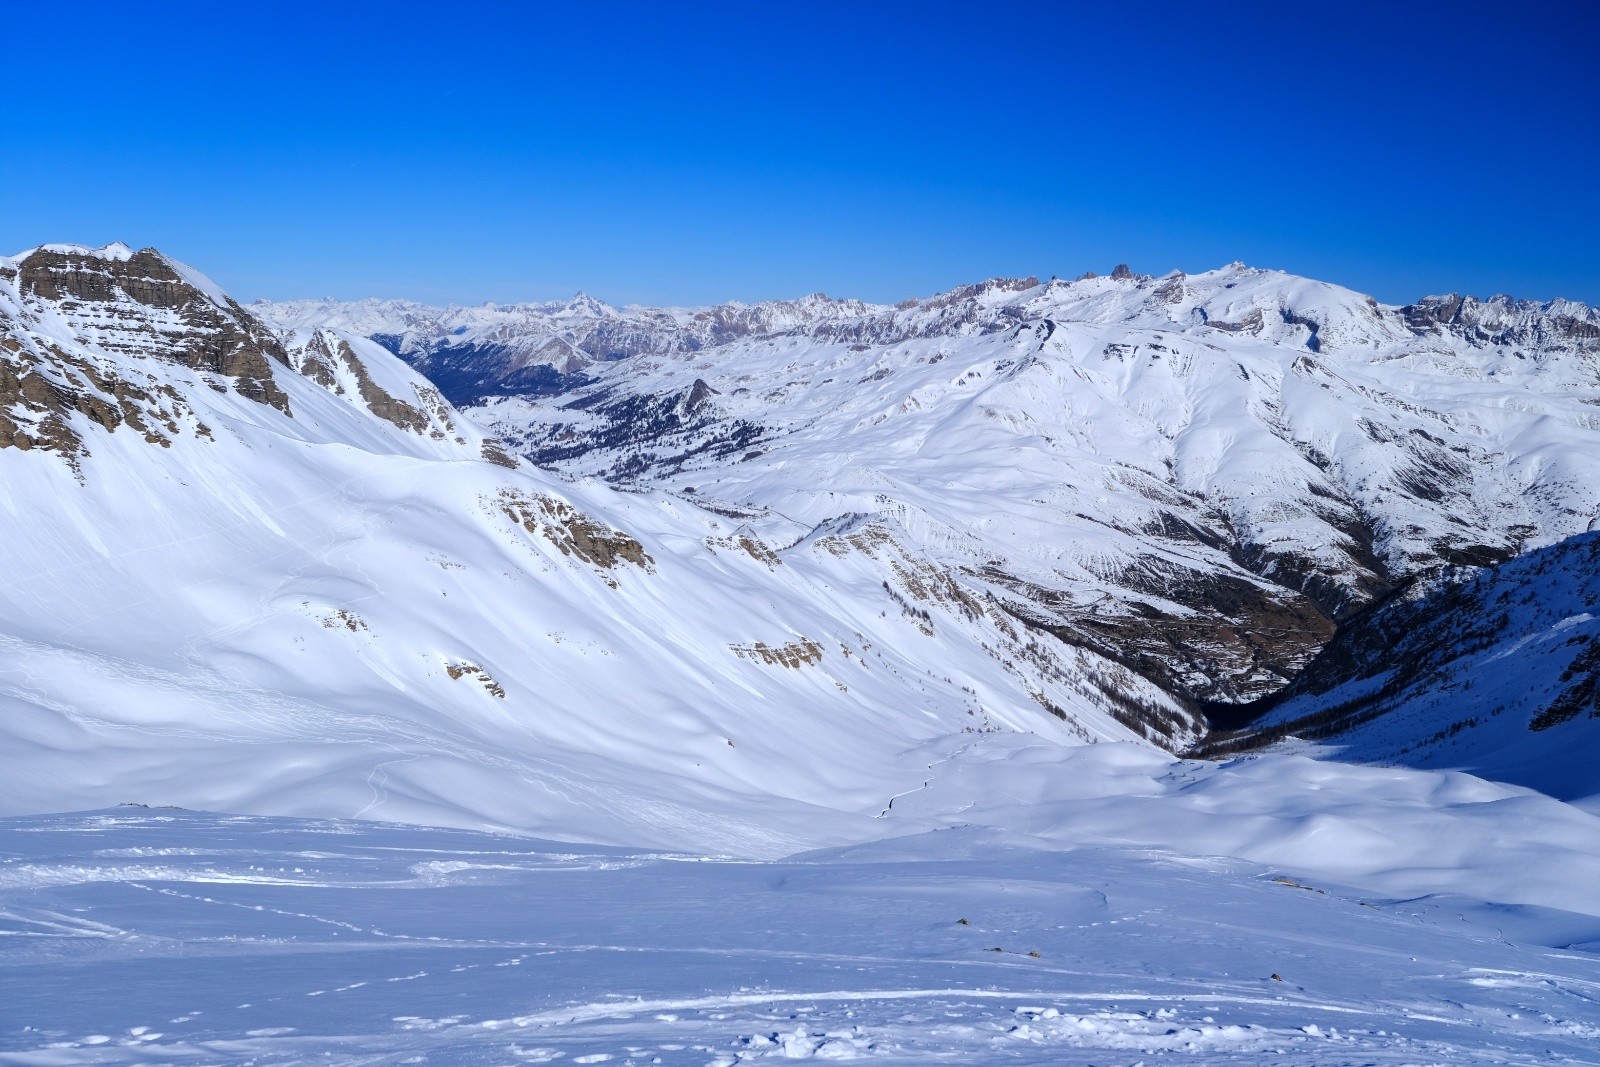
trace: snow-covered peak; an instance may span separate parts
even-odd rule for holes
[[[120,262],[125,262],[136,254],[133,248],[122,242],[112,242],[98,248],[74,243],[49,243],[25,250],[9,257],[0,257],[0,262],[15,263],[39,251],[66,255],[87,257]]]
[[[592,317],[615,317],[619,314],[614,307],[579,290],[574,296],[559,307],[559,313]]]
[[[1202,343],[1226,335],[1243,335],[1333,357],[1344,351],[1403,346],[1422,334],[1450,334],[1474,343],[1524,343],[1542,348],[1586,341],[1600,323],[1592,309],[1577,303],[1430,298],[1405,308],[1388,306],[1342,286],[1234,263],[1192,275],[1177,270],[1158,278],[1125,270],[1071,281],[994,278],[890,306],[813,294],[796,299],[690,307],[613,306],[581,294],[568,301],[440,308],[402,300],[259,302],[255,312],[276,324],[301,328],[326,326],[374,337],[440,382],[448,395],[466,403],[502,391],[495,381],[520,374],[528,388],[546,389],[588,373],[592,366],[641,355],[689,355],[742,339],[783,337],[870,344],[1004,332],[1021,324],[1082,322],[1172,331]]]

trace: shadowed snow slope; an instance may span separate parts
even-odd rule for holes
[[[1216,734],[1204,748],[1214,754],[1237,752],[1286,737],[1324,740],[1332,756],[1363,761],[1463,768],[1483,776],[1533,786],[1560,798],[1600,803],[1600,533],[1589,532],[1489,569],[1458,569],[1421,582],[1349,624],[1252,727],[1234,735]]]

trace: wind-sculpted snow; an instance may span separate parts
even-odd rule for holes
[[[668,490],[732,514],[788,519],[800,531],[857,514],[893,522],[918,550],[971,590],[996,596],[1031,631],[1099,654],[1182,700],[1241,701],[1269,694],[1294,677],[1348,616],[1415,576],[1444,566],[1489,564],[1588,529],[1600,507],[1600,315],[1579,303],[1431,298],[1404,308],[1386,307],[1347,289],[1236,265],[1203,274],[988,282],[890,308],[821,299],[687,311],[608,307],[586,300],[567,306],[430,310],[416,306],[300,304],[263,307],[274,321],[325,321],[410,339],[399,349],[425,370],[460,335],[502,354],[475,359],[488,381],[553,336],[589,353],[555,395],[493,396],[471,411],[531,458],[560,470]],[[584,350],[599,325],[623,322],[649,336],[648,344]],[[1122,710],[1129,725],[1163,745],[1162,716],[1134,704]]]
[[[885,1064],[1132,1064],[1169,1056],[1200,1064],[1577,1064],[1591,1062],[1600,1031],[1594,946],[1600,918],[1444,896],[1400,899],[1276,866],[1096,843],[1045,852],[1020,839],[964,829],[762,863],[425,829],[122,809],[98,813],[0,821],[0,970],[6,984],[0,1063],[33,1065],[222,1063],[592,1063],[732,1066],[820,1059]]]

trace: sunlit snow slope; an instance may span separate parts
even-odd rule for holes
[[[331,323],[377,337],[462,400],[515,449],[553,469],[661,491],[802,532],[837,522],[881,521],[964,590],[998,599],[1031,632],[1113,660],[1185,705],[1257,701],[1294,679],[1342,623],[1411,581],[1449,567],[1488,565],[1589,530],[1600,513],[1600,314],[1579,303],[1438,297],[1395,308],[1334,285],[1236,265],[1204,273],[991,281],[889,308],[827,298],[698,309],[613,308],[586,297],[564,304],[435,309],[384,301],[262,305],[263,315],[284,325]],[[1116,710],[1126,724],[1168,748],[1182,743],[1157,729],[1171,714],[1141,696]],[[1421,723],[1417,740],[1488,709],[1462,691],[1442,721]],[[1600,730],[1575,722],[1558,746],[1600,756]],[[1578,786],[1600,794],[1600,771]]]
[[[753,864],[448,830],[122,809],[112,812],[0,820],[0,874],[0,1063],[11,1065],[331,1064],[588,1064],[726,1067],[841,1060],[890,1067],[936,1064],[1094,1067],[1171,1062],[1210,1065],[1592,1065],[1599,1031],[1596,917],[1485,906],[1463,898],[1393,899],[1238,861],[1196,862],[1179,855],[1096,843],[1064,853],[964,830]]]
[[[553,836],[770,854],[863,836],[896,795],[922,786],[929,763],[991,733],[1025,731],[1053,741],[1133,740],[1093,678],[1115,665],[1029,633],[980,590],[954,585],[891,517],[847,517],[814,531],[713,513],[675,496],[566,481],[510,459],[415,373],[368,339],[321,329],[269,330],[195,272],[151,250],[51,246],[0,261],[0,509],[7,563],[0,587],[0,809],[15,814],[140,802],[233,811],[347,816],[533,830]],[[1151,706],[1176,707],[1145,685]]]

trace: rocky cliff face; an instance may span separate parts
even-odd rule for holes
[[[283,341],[291,365],[303,375],[336,395],[357,401],[375,416],[403,430],[441,440],[448,438],[464,443],[455,426],[452,410],[437,389],[423,382],[403,381],[391,383],[392,392],[374,377],[370,362],[375,356],[380,365],[386,361],[386,353],[369,351],[365,360],[356,350],[362,339],[341,336],[331,330],[287,332]],[[409,395],[409,399],[403,399],[396,393]]]
[[[292,419],[294,380],[307,380],[405,431],[435,440],[465,444],[452,409],[435,387],[413,374],[387,367],[392,357],[371,341],[319,331],[274,331],[195,271],[151,249],[134,251],[120,244],[95,249],[54,244],[0,260],[0,447],[56,452],[79,470],[94,431],[127,428],[149,443],[169,446],[181,435],[210,440],[213,428],[196,415],[190,389],[195,386],[240,397]]]
[[[151,248],[135,252],[118,245],[96,250],[63,246],[45,246],[16,259],[11,269],[24,309],[52,311],[69,325],[75,335],[111,353],[154,355],[218,377],[244,396],[288,413],[287,397],[274,380],[274,365],[285,366],[288,360],[274,336],[253,317],[219,291],[205,292],[203,279],[185,278],[174,263]]]
[[[80,358],[55,346],[11,334],[0,338],[0,448],[41,449],[58,453],[74,464],[86,451],[78,417],[111,432],[124,424],[150,443],[166,445],[180,430],[179,419],[190,412],[181,395],[160,385],[139,386],[91,360]],[[204,432],[203,424],[196,425],[197,432]]]
[[[100,250],[51,246],[0,261],[0,448],[39,449],[59,454],[76,469],[89,450],[84,434],[89,426],[110,432],[124,426],[151,444],[167,445],[186,431],[203,438],[211,434],[180,390],[159,374],[138,372],[137,358],[201,370],[212,389],[229,390],[288,414],[288,401],[273,377],[273,361],[282,361],[282,352],[265,327],[235,305],[221,307],[154,252],[135,253],[119,245]],[[137,357],[132,365],[119,356]]]

